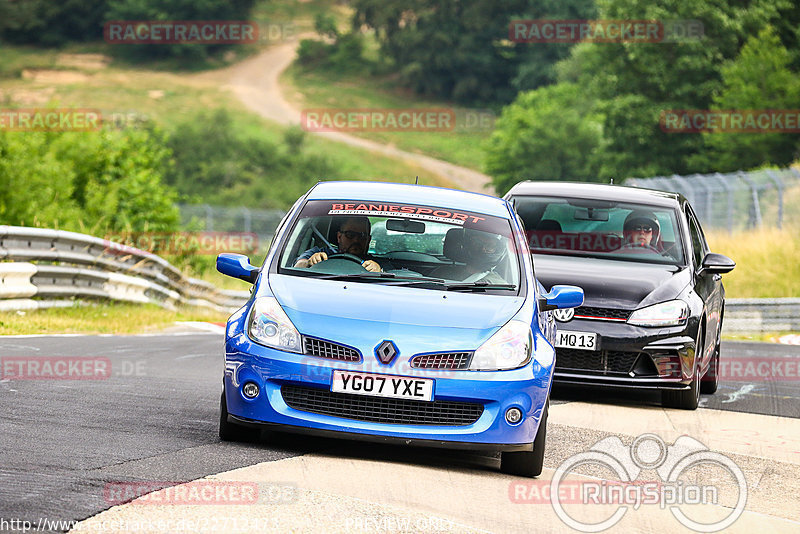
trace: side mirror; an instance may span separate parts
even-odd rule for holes
[[[736,265],[734,261],[728,257],[724,255],[716,253],[707,253],[703,259],[701,269],[704,272],[708,272],[714,274],[722,274],[727,273],[734,269],[735,265]]]
[[[259,272],[258,268],[250,264],[249,258],[243,254],[223,253],[218,255],[216,262],[216,268],[220,273],[252,283],[255,283]]]
[[[552,287],[550,292],[540,296],[538,306],[540,311],[547,311],[555,309],[575,308],[583,304],[584,300],[584,293],[582,288],[576,286],[566,285],[556,285]]]

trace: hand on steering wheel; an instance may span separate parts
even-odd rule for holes
[[[368,271],[373,272],[379,272],[382,270],[379,264],[372,260],[363,260],[357,256],[353,254],[347,253],[337,253],[329,256],[328,259],[342,259],[354,262],[359,264],[363,268]]]

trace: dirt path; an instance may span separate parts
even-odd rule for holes
[[[279,76],[292,62],[295,57],[296,43],[287,43],[272,47],[257,55],[223,71],[212,73],[215,78],[225,80],[225,87],[229,88],[247,107],[267,119],[283,124],[300,124],[300,111],[292,107],[283,96],[279,84]],[[338,132],[319,132],[315,134],[332,140],[401,160],[410,161],[454,183],[459,188],[470,191],[494,194],[489,175],[423,155],[408,152],[368,140]]]

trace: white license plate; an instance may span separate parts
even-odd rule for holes
[[[416,378],[388,375],[339,371],[334,370],[331,391],[335,392],[416,400],[431,401],[433,397],[433,379]]]
[[[558,330],[557,333],[555,345],[556,348],[569,348],[585,350],[597,350],[597,333],[588,332],[570,331]]]

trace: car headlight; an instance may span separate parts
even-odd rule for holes
[[[475,351],[469,369],[474,370],[501,370],[517,368],[527,363],[530,359],[532,346],[532,334],[530,325],[520,321],[511,320],[493,335]]]
[[[276,349],[293,352],[301,352],[301,338],[299,333],[277,301],[274,297],[261,297],[255,300],[248,323],[248,335],[257,343]]]
[[[632,313],[627,321],[628,324],[639,326],[652,327],[676,326],[681,324],[687,319],[689,311],[688,306],[683,300],[672,300],[636,310]]]

